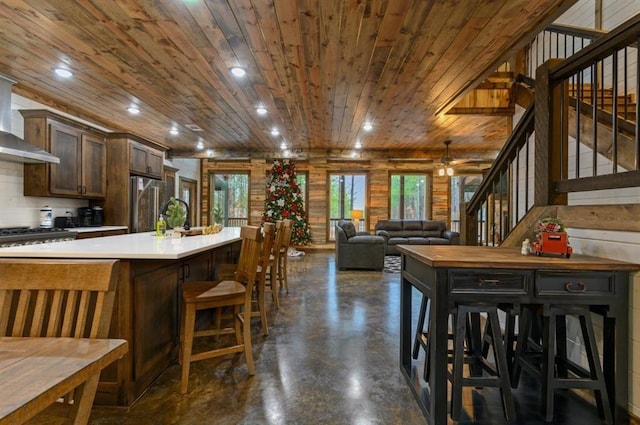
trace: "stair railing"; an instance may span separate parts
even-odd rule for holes
[[[572,39],[566,51],[573,54],[566,60],[555,59],[546,61],[536,68],[534,103],[524,114],[474,196],[467,205],[461,229],[466,245],[497,245],[502,243],[532,208],[567,204],[568,194],[577,192],[640,186],[640,147],[638,126],[640,113],[635,106],[640,91],[640,54],[637,47],[640,36],[640,14],[611,32],[583,45]],[[537,38],[529,48],[545,54],[564,53],[564,47],[555,47],[559,36],[550,45],[548,38]],[[578,45],[580,50],[576,54],[569,47]],[[550,33],[558,33],[558,27],[552,25]]]
[[[533,140],[535,117],[535,104],[531,104],[524,113],[488,172],[472,198],[467,204],[465,217],[461,227],[465,245],[485,245],[490,246],[499,245],[508,234],[533,205],[533,186],[532,182],[534,178],[533,161]]]

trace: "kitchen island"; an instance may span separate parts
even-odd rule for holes
[[[127,339],[130,349],[123,358],[103,371],[95,400],[95,404],[126,406],[131,406],[166,368],[178,359],[179,343],[180,289],[183,283],[192,281],[210,279],[214,276],[217,264],[236,262],[240,247],[240,228],[224,228],[219,234],[174,238],[170,236],[157,237],[152,233],[141,233],[5,248],[0,249],[0,258],[35,258],[120,259],[118,285],[109,338]]]

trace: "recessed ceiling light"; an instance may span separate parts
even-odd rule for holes
[[[363,129],[366,131],[371,131],[373,127],[372,124],[368,123],[366,123],[363,125]]]
[[[130,114],[135,115],[139,114],[140,112],[139,108],[136,106],[131,106],[127,108],[127,110]]]
[[[54,68],[53,71],[60,77],[65,78],[69,78],[74,75],[73,74],[71,71],[65,68],[63,68],[57,67],[59,68]]]
[[[245,76],[246,75],[246,71],[245,69],[241,67],[236,66],[231,68],[230,67],[230,72],[236,77],[240,78]]]
[[[274,127],[271,131],[270,134],[275,137],[277,137],[280,133],[278,129]]]
[[[256,112],[260,115],[266,115],[267,113],[267,109],[265,107],[261,106],[257,108],[256,107]]]
[[[179,134],[179,132],[177,128],[176,127],[172,127],[169,132],[170,132],[171,135],[175,135],[174,136]]]
[[[286,150],[287,148],[287,144],[283,141],[280,146],[281,151],[282,150]]]
[[[204,145],[202,141],[198,141],[197,146],[196,144],[196,148],[200,150],[204,149]]]

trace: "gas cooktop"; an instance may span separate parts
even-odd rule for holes
[[[24,226],[0,228],[0,247],[5,247],[26,245],[73,240],[76,238],[77,233],[61,228],[31,228]]]

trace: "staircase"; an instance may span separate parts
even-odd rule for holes
[[[637,126],[637,78],[628,76],[640,75],[640,68],[635,60],[627,60],[627,51],[636,51],[637,34],[640,30],[640,14],[563,61],[544,62],[537,70],[540,80],[535,82],[535,98],[540,105],[531,102],[531,93],[527,102],[514,101],[519,104],[531,104],[519,122],[467,207],[461,225],[461,234],[465,244],[519,246],[524,238],[533,239],[533,225],[541,218],[551,216],[561,218],[567,227],[610,229],[626,225],[617,217],[639,213],[640,204],[622,208],[618,206],[567,206],[569,193],[640,186],[640,145]],[[633,68],[628,71],[619,69],[628,63]]]
[[[603,89],[595,88],[595,92],[591,84],[583,84],[582,90],[578,90],[578,86],[570,86],[569,89],[570,96],[575,99],[579,96],[580,100],[586,104],[590,105],[594,104],[593,99],[595,93],[596,105],[599,110],[603,110],[612,114],[614,102],[613,89],[609,87]],[[617,104],[617,115],[623,119],[632,122],[636,122],[636,97],[635,93],[628,93],[625,95],[618,95],[615,100]]]

